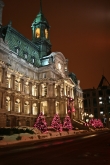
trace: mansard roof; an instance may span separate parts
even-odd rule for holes
[[[25,59],[27,62],[32,63],[32,58],[36,59],[35,60],[35,63],[33,65],[37,67],[39,67],[41,64],[39,57],[39,48],[32,42],[26,38],[12,27],[11,24],[6,25],[8,26],[3,26],[1,29],[1,37],[3,38],[4,42],[8,43],[8,44],[10,51],[15,52],[16,55],[15,49],[18,48],[19,50],[19,54],[17,55],[21,58]],[[24,56],[25,52],[27,54],[27,58],[26,60]]]
[[[69,73],[69,77],[72,79],[75,84],[78,84],[78,81],[76,75],[73,73]]]

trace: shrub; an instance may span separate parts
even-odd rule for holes
[[[17,140],[21,140],[21,138],[23,137],[19,136],[15,139]]]

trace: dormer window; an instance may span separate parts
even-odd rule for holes
[[[24,53],[24,57],[26,61],[28,57],[28,53]]]
[[[35,61],[35,57],[32,57],[32,62],[34,65]]]
[[[15,51],[18,56],[19,53],[19,47],[15,47]]]
[[[17,44],[21,44],[21,41],[18,40],[17,42],[19,43]]]

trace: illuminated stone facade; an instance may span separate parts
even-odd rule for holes
[[[61,52],[51,52],[51,44],[49,38],[49,25],[43,14],[41,8],[40,11],[32,25],[33,41],[30,41],[23,36],[12,27],[11,22],[6,26],[1,26],[0,33],[0,127],[11,126],[33,126],[36,118],[38,114],[42,111],[46,118],[48,125],[50,124],[55,113],[59,114],[62,120],[63,120],[66,114],[68,113],[67,104],[68,97],[75,100],[75,106],[76,112],[72,113],[71,117],[80,118],[80,115],[83,110],[83,98],[82,91],[78,83],[73,80],[69,75],[68,68],[68,61]],[[2,7],[4,5],[0,5]]]

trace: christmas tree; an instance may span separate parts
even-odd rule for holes
[[[91,119],[89,122],[89,126],[92,126],[96,128],[102,128],[103,126],[103,124],[101,120],[99,119]]]
[[[55,114],[53,119],[51,125],[55,130],[61,132],[62,130],[62,126],[59,115],[57,114]]]
[[[41,133],[48,131],[47,130],[47,124],[45,120],[45,118],[42,112],[41,112],[36,120],[35,125],[34,123],[34,127],[35,127],[41,131]]]
[[[67,115],[64,120],[63,127],[64,129],[68,130],[72,130],[72,125],[70,117]]]

